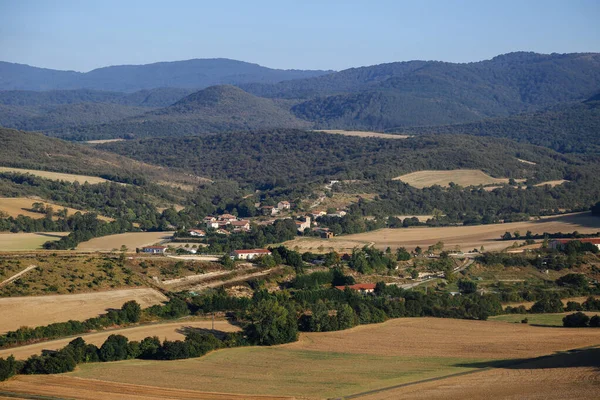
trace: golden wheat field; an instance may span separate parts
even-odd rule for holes
[[[127,233],[111,235],[95,238],[89,241],[80,243],[75,250],[80,251],[111,251],[114,249],[120,249],[122,246],[126,246],[131,253],[137,248],[157,244],[172,237],[173,232],[130,232],[132,233]]]
[[[43,200],[20,197],[16,198],[12,198],[0,197],[0,212],[5,212],[8,216],[15,217],[22,215],[36,219],[44,218],[45,214],[30,211],[32,208],[34,203],[42,203],[46,207],[52,207],[55,213],[60,210],[67,209],[67,215],[71,215],[77,212],[85,213],[90,211],[85,211],[59,205]],[[114,219],[102,216],[98,216],[99,219],[107,221],[111,221]],[[57,219],[56,215],[53,219]]]
[[[317,132],[321,132],[331,134],[338,134],[347,136],[351,136],[367,138],[372,138],[395,139],[405,139],[411,137],[407,135],[393,134],[387,134],[378,132],[366,131],[357,131],[335,130],[320,130]]]
[[[480,170],[462,169],[457,170],[450,170],[442,171],[426,170],[410,173],[392,179],[399,180],[412,186],[420,189],[436,185],[446,187],[452,182],[461,186],[471,186],[497,184],[508,183],[509,178],[494,178]],[[516,179],[517,183],[523,179]]]
[[[54,180],[60,180],[70,182],[77,182],[82,184],[86,182],[93,184],[107,182],[107,180],[99,177],[64,173],[36,170],[18,168],[6,167],[0,167],[0,172],[9,172],[34,175],[43,178]]]

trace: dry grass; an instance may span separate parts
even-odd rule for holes
[[[49,232],[47,233],[0,233],[0,251],[23,251],[40,249],[43,244],[48,241],[58,241],[62,236],[66,236],[70,232]]]
[[[548,185],[552,187],[560,185],[570,181],[566,180],[562,179],[564,180],[556,180],[543,182],[535,185],[533,185],[537,187],[544,186]]]
[[[537,163],[529,161],[522,159],[517,158],[517,159],[519,162],[531,165],[537,165]]]
[[[108,182],[107,180],[99,177],[80,175],[63,173],[26,169],[7,167],[0,167],[0,172],[8,172],[26,174],[26,173],[47,179],[54,180],[58,180],[70,182],[78,182],[82,184],[86,182],[93,184]]]
[[[45,214],[29,211],[32,207],[34,203],[43,203],[45,207],[52,207],[55,213],[63,209],[67,208],[67,215],[71,215],[77,212],[85,213],[89,211],[80,210],[51,203],[40,199],[20,198],[8,198],[0,197],[0,212],[4,212],[13,217],[17,217],[18,215],[22,215],[36,219],[44,218]],[[98,216],[99,219],[107,221],[111,221],[114,219],[106,217]],[[55,215],[54,220],[59,219]]]
[[[17,329],[23,326],[35,327],[57,322],[64,322],[70,320],[82,320],[100,315],[110,308],[120,308],[126,301],[135,300],[144,308],[167,301],[167,297],[154,289],[144,288],[139,289],[128,289],[78,294],[0,298],[0,333]]]
[[[392,179],[399,180],[419,189],[436,185],[447,187],[452,182],[461,186],[471,186],[497,184],[508,183],[509,178],[494,178],[479,170],[460,169],[456,170],[439,171],[427,170],[410,173]],[[522,179],[516,179],[517,182],[524,180]]]
[[[94,145],[96,144],[100,144],[116,142],[125,141],[125,139],[105,139],[101,140],[89,140],[84,143],[86,143]]]
[[[581,233],[595,233],[600,231],[600,218],[594,217],[589,213],[577,213],[548,217],[544,217],[539,220],[499,224],[472,226],[446,227],[435,228],[423,227],[391,229],[383,229],[371,232],[335,237],[331,239],[305,238],[299,238],[283,243],[290,248],[298,247],[300,251],[314,250],[322,246],[326,252],[331,248],[341,252],[349,252],[356,246],[361,247],[370,243],[380,249],[404,247],[411,249],[417,246],[425,248],[440,241],[444,243],[446,249],[453,249],[457,246],[464,250],[479,249],[482,245],[487,250],[502,250],[512,245],[513,241],[502,241],[498,239],[507,231],[512,232],[518,231],[524,234],[529,230],[534,234],[577,231]]]
[[[317,131],[330,134],[339,134],[347,136],[363,137],[364,138],[371,137],[387,139],[405,139],[410,137],[409,135],[389,134],[367,131],[357,131],[335,130],[321,130]]]
[[[64,388],[72,381],[76,388],[89,394],[90,398],[102,398],[104,381],[122,383],[127,389],[131,384],[157,386],[156,392],[170,398],[177,398],[178,392],[165,389],[202,390],[207,392],[245,394],[288,395],[306,398],[320,398],[335,397],[462,372],[476,371],[490,364],[491,360],[524,359],[597,344],[599,335],[592,329],[545,328],[499,322],[422,318],[393,319],[383,324],[360,326],[347,331],[302,334],[299,342],[273,347],[250,347],[219,350],[201,358],[176,361],[154,361],[132,360],[113,363],[99,363],[82,365],[74,372],[59,378],[64,380]],[[30,393],[50,394],[55,392],[44,390],[43,382],[54,377],[22,377],[0,384],[0,390],[20,391]],[[91,390],[97,387],[101,390],[97,397],[92,397]],[[79,391],[71,391],[69,397],[78,399]],[[140,391],[140,398],[153,393],[149,387],[148,392]]]
[[[172,237],[173,232],[135,232],[133,233],[128,233],[118,234],[95,238],[89,241],[81,243],[77,246],[77,251],[110,251],[114,249],[120,249],[124,244],[131,252],[138,248],[155,244]]]
[[[88,343],[101,346],[108,337],[112,334],[117,334],[125,336],[130,340],[140,341],[149,336],[156,336],[163,340],[183,340],[185,337],[184,333],[186,330],[201,329],[205,330],[212,328],[212,321],[208,320],[190,319],[186,319],[175,322],[149,324],[126,328],[110,330],[76,336],[81,337]],[[0,350],[0,357],[7,357],[12,354],[18,359],[25,359],[34,354],[40,354],[42,350],[57,350],[67,345],[74,337],[61,339],[8,349]],[[227,321],[221,320],[215,320],[214,324],[215,330],[226,332],[234,332],[239,330],[239,327],[231,324]]]

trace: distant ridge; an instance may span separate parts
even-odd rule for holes
[[[0,62],[0,90],[44,90],[67,89],[92,89],[108,91],[127,92],[164,87],[201,89],[212,85],[229,84],[241,84],[254,82],[265,83],[275,83],[286,80],[308,78],[326,74],[333,71],[307,70],[289,70],[273,69],[246,62],[221,58],[214,59],[195,59],[182,61],[162,62],[143,65],[126,65],[103,67],[84,73],[72,71],[63,71],[33,67],[28,65],[5,62]]]

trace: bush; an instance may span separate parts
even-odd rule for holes
[[[15,369],[17,364],[14,357],[12,355],[5,359],[0,357],[0,382],[6,380],[16,374],[17,370]]]
[[[533,305],[530,310],[533,313],[558,313],[563,312],[564,308],[561,299],[557,296],[551,296],[540,300]]]
[[[589,325],[591,327],[600,327],[600,316],[596,315],[595,315],[590,318]]]
[[[581,304],[577,302],[576,302],[571,301],[567,302],[567,307],[566,305],[565,311],[582,311],[583,309],[582,305]]]
[[[572,314],[568,315],[563,318],[563,326],[566,327],[584,327],[588,326],[590,319],[587,315],[581,312],[579,312]]]
[[[469,294],[474,293],[477,291],[477,284],[474,282],[470,280],[464,279],[460,279],[457,283],[460,292],[465,294]]]

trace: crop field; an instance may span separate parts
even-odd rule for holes
[[[205,330],[212,328],[212,321],[204,319],[185,319],[174,322],[147,324],[126,328],[109,330],[81,335],[76,336],[81,337],[88,343],[101,346],[108,337],[112,334],[117,334],[125,336],[132,340],[140,341],[145,338],[151,336],[157,336],[162,340],[166,339],[171,340],[182,340],[185,338],[184,333],[188,330],[200,329]],[[12,354],[17,359],[25,359],[34,354],[40,354],[42,350],[57,350],[67,345],[74,337],[61,339],[44,342],[8,349],[0,350],[0,357],[7,357]],[[225,332],[235,332],[240,328],[224,320],[215,320],[214,325],[215,330]]]
[[[440,241],[444,243],[446,249],[453,249],[458,247],[464,251],[484,246],[484,250],[502,250],[512,245],[515,241],[503,241],[499,240],[504,233],[518,231],[523,234],[529,230],[534,234],[561,232],[565,233],[576,231],[589,234],[600,232],[600,219],[586,212],[547,217],[537,220],[509,223],[472,226],[444,227],[433,228],[423,227],[388,229],[382,229],[370,232],[342,236],[329,239],[309,238],[299,238],[283,243],[290,248],[298,247],[299,251],[316,250],[322,246],[326,252],[332,249],[341,252],[351,252],[353,248],[371,244],[380,249],[404,247],[412,249],[418,246],[425,248]]]
[[[175,361],[154,361],[132,360],[110,363],[83,364],[71,373],[60,376],[68,386],[69,379],[88,390],[108,382],[130,385],[157,386],[162,389],[199,390],[216,394],[227,393],[310,398],[327,398],[344,396],[463,372],[499,372],[501,376],[510,370],[500,368],[500,361],[512,360],[503,365],[515,365],[515,361],[598,344],[598,333],[592,329],[570,329],[537,327],[499,322],[425,318],[394,319],[382,324],[364,325],[345,331],[301,334],[299,342],[273,347],[249,347],[218,350],[200,358]],[[44,386],[35,386],[52,377],[22,377],[0,384],[0,390],[13,391],[22,390],[29,393],[44,393]],[[79,398],[76,392],[68,392],[70,398]],[[468,379],[469,374],[460,379]]]
[[[5,251],[23,251],[40,249],[43,244],[48,241],[57,241],[63,236],[68,235],[68,232],[51,232],[45,233],[0,233],[0,252]]]
[[[5,212],[8,216],[15,217],[22,215],[36,219],[44,218],[45,214],[30,211],[34,203],[43,203],[45,207],[52,207],[55,213],[60,210],[67,208],[67,215],[71,215],[77,212],[85,213],[89,211],[79,210],[51,203],[43,200],[26,198],[8,198],[0,197],[0,213]],[[111,221],[114,219],[106,217],[98,216],[99,219],[107,221]],[[59,219],[56,216],[52,219]]]
[[[563,327],[562,319],[566,316],[571,314],[574,312],[566,312],[564,313],[531,314],[509,314],[490,317],[490,320],[511,323],[521,323],[522,320],[526,318],[528,320],[528,324],[539,326],[556,326]],[[597,312],[585,312],[589,317],[600,314]]]
[[[451,170],[441,171],[427,170],[410,173],[392,179],[399,180],[419,189],[436,185],[439,185],[444,187],[449,186],[450,182],[463,186],[470,186],[485,185],[506,183],[510,182],[508,178],[494,178],[479,170],[462,169],[458,170]],[[516,179],[517,183],[523,179]]]
[[[104,314],[109,308],[120,308],[126,301],[135,300],[144,308],[167,301],[166,297],[156,290],[147,288],[138,288],[66,295],[58,295],[0,298],[0,333],[16,329],[22,326],[34,327],[57,322],[64,322],[70,320],[82,320]]]
[[[62,173],[46,171],[26,169],[7,167],[0,167],[0,172],[9,172],[34,175],[43,178],[53,180],[60,180],[70,182],[78,182],[82,184],[86,182],[93,184],[108,182],[107,180],[99,177],[81,175]]]
[[[123,245],[127,247],[130,252],[134,251],[138,248],[155,244],[172,237],[173,232],[134,232],[130,233],[117,234],[95,238],[89,241],[78,244],[76,251],[111,251],[114,249],[120,249]]]
[[[364,131],[357,131],[335,130],[320,130],[317,132],[321,132],[331,134],[338,134],[347,136],[351,136],[367,138],[371,138],[396,139],[405,139],[411,136],[407,135],[387,134],[378,132]]]

